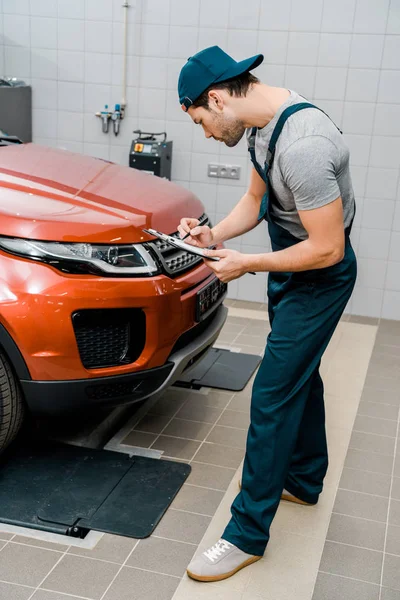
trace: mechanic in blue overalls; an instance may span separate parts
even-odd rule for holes
[[[192,56],[181,70],[178,87],[180,104],[196,124],[201,125],[207,138],[215,138],[230,147],[236,146],[247,130],[248,147],[253,167],[248,190],[228,216],[214,227],[198,226],[199,221],[190,217],[182,220],[179,229],[181,235],[191,232],[188,242],[204,248],[237,237],[253,229],[263,220],[267,221],[273,252],[249,255],[228,249],[207,251],[210,256],[220,256],[220,261],[206,261],[221,281],[229,282],[251,271],[268,272],[268,308],[271,327],[264,356],[254,383],[251,402],[251,422],[248,434],[241,489],[232,506],[232,516],[220,540],[213,546],[192,560],[187,575],[200,581],[217,581],[228,577],[262,557],[269,539],[270,526],[281,499],[308,505],[317,504],[328,465],[323,392],[323,384],[319,372],[320,361],[352,293],[356,278],[356,261],[349,237],[355,210],[355,204],[349,169],[349,153],[340,132],[326,114],[293,91],[263,84],[249,72],[263,62],[262,54],[237,63],[216,45]]]

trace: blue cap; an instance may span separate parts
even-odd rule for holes
[[[236,61],[218,46],[212,46],[201,51],[189,58],[187,62],[181,70],[178,83],[179,103],[186,112],[190,107],[205,90],[213,84],[222,82],[233,78],[250,71],[260,65],[265,57],[261,54],[257,55],[239,62]]]

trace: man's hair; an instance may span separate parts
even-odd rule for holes
[[[193,107],[203,107],[209,110],[209,101],[208,94],[210,90],[226,90],[230,96],[241,97],[246,96],[250,88],[255,84],[260,82],[260,80],[249,72],[246,72],[236,77],[219,83],[212,84],[193,102]]]

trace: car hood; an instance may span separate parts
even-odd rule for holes
[[[128,167],[124,167],[101,160],[65,151],[33,144],[26,144],[0,149],[0,234],[4,235],[41,240],[108,243],[133,243],[150,239],[141,229],[150,227],[169,233],[175,232],[182,217],[199,217],[204,211],[203,205],[191,192],[168,181]]]

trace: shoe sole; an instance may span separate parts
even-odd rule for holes
[[[314,506],[315,504],[310,503],[303,501],[300,499],[291,495],[283,494],[281,496],[281,500],[282,500],[294,503],[305,506]]]
[[[223,580],[229,578],[235,574],[242,569],[258,561],[263,557],[260,556],[254,556],[249,559],[230,572],[219,575],[211,576],[206,576],[198,575],[187,570],[187,574],[191,579],[202,582],[214,582]]]
[[[286,494],[282,494],[281,496],[281,500],[282,500],[294,503],[305,506],[314,506],[316,505],[312,503],[308,503],[292,495]],[[239,481],[238,484],[239,490],[241,490],[241,481]]]

